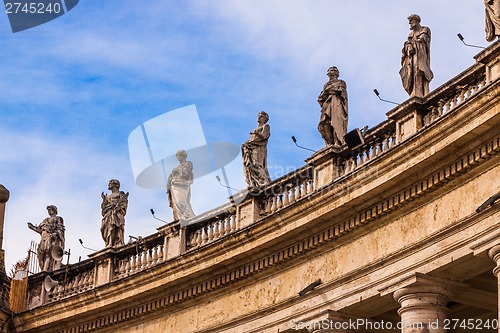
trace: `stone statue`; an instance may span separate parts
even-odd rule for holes
[[[7,188],[5,188],[1,183],[0,186],[0,273],[5,272],[5,268],[3,267],[2,269],[3,257],[3,234],[5,218],[5,214],[6,204],[9,199],[10,195],[10,193]]]
[[[421,20],[418,15],[413,14],[408,17],[411,32],[406,41],[402,50],[402,58],[401,63],[402,67],[400,71],[401,80],[404,88],[411,97],[423,97],[429,93],[429,82],[433,79],[433,74],[430,68],[430,52],[431,32],[429,28],[420,25]]]
[[[0,186],[0,203],[6,203],[8,201],[10,194],[10,193],[1,183]]]
[[[491,43],[495,38],[500,36],[500,0],[484,0],[485,8],[485,24],[486,40]]]
[[[124,245],[124,233],[125,217],[127,209],[129,192],[125,193],[119,190],[120,188],[120,182],[115,179],[110,179],[108,187],[112,194],[106,195],[103,191],[101,195],[102,199],[101,210],[102,214],[101,233],[106,247],[108,247]]]
[[[41,239],[38,245],[37,253],[40,269],[43,271],[51,271],[59,269],[61,266],[61,261],[56,261],[51,254],[52,250],[56,245],[64,249],[65,237],[65,228],[63,222],[63,218],[57,215],[57,207],[53,205],[46,206],[49,216],[46,218],[37,226],[32,224],[33,223],[28,222],[28,227],[41,235]]]
[[[267,124],[269,117],[267,113],[261,110],[258,115],[258,125],[250,134],[250,139],[242,144],[242,154],[245,179],[249,186],[260,187],[265,185],[271,181],[267,167],[267,143],[271,133],[269,124]]]
[[[330,80],[324,85],[323,89],[318,98],[318,102],[321,107],[321,116],[318,126],[318,130],[324,140],[326,145],[338,145],[340,146],[344,144],[344,137],[347,133],[348,115],[348,101],[346,83],[342,80],[338,80],[339,72],[337,67],[330,67],[327,72],[327,74]]]
[[[176,156],[180,165],[173,169],[168,179],[166,189],[170,206],[173,210],[173,216],[174,220],[186,220],[195,216],[190,203],[191,195],[190,187],[193,183],[194,178],[193,173],[193,163],[187,160],[187,154],[183,149],[176,152]]]

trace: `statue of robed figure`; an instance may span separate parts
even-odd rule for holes
[[[348,98],[346,84],[344,81],[339,79],[339,70],[335,67],[330,67],[327,72],[327,74],[330,80],[324,85],[323,90],[318,97],[318,102],[321,107],[321,114],[318,129],[326,145],[333,145],[342,146],[345,142],[344,137],[347,133],[348,117]]]
[[[399,73],[401,77],[403,87],[411,97],[423,97],[429,93],[429,84],[433,77],[433,74],[430,68],[430,52],[431,32],[429,28],[420,25],[421,20],[419,15],[413,14],[408,17],[411,32],[405,42],[402,50],[401,69]]]
[[[266,112],[262,111],[258,115],[258,125],[250,134],[250,139],[243,143],[241,149],[242,151],[243,167],[245,179],[249,186],[258,187],[264,186],[271,181],[267,166],[267,146],[268,140],[271,134],[270,131],[270,127],[267,123],[269,119],[269,115]]]
[[[193,183],[194,179],[192,162],[187,161],[187,154],[185,150],[180,150],[175,154],[180,164],[175,168],[174,168],[168,178],[166,189],[170,206],[173,210],[173,216],[174,220],[187,220],[195,216],[190,202],[191,198],[191,191],[190,187]]]
[[[102,192],[101,196],[102,198],[101,211],[102,215],[101,232],[106,247],[110,247],[124,245],[124,233],[125,217],[128,205],[128,198],[129,194],[119,190],[120,188],[120,182],[115,179],[111,179],[108,185],[108,189],[112,192],[108,195]]]

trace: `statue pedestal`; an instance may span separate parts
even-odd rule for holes
[[[112,247],[108,247],[104,249],[91,254],[89,256],[95,263],[96,274],[94,275],[95,277],[94,286],[99,286],[111,282],[113,277],[114,267],[113,259],[116,252],[117,252],[116,248]]]
[[[488,47],[475,56],[474,58],[477,62],[486,65],[486,85],[500,78],[500,58],[497,56],[500,51],[500,40],[499,40]]]
[[[425,112],[423,104],[423,99],[418,97],[413,97],[386,114],[388,118],[394,120],[396,123],[396,142],[398,144],[410,137],[414,135],[417,131],[421,129],[423,125],[423,115]]]
[[[304,161],[308,164],[312,166],[314,171],[313,175],[314,179],[315,189],[318,189],[330,183],[334,180],[338,178],[340,174],[339,163],[340,156],[340,152],[344,150],[346,146],[336,146],[330,145],[323,148],[309,157],[309,158]]]

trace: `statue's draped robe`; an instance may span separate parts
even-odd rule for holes
[[[346,85],[343,80],[331,80],[324,85],[323,91],[318,98],[318,101],[321,106],[321,114],[320,121],[318,125],[318,129],[326,144],[336,145],[340,145],[344,144],[344,137],[347,133],[348,117],[348,101]]]
[[[249,140],[243,143],[242,148],[242,155],[244,167],[244,173],[247,184],[251,186],[260,187],[270,182],[271,181],[267,166],[267,143],[270,136],[270,126],[267,124],[262,124],[251,132]]]
[[[50,271],[58,269],[61,267],[61,262],[54,260],[51,254],[52,249],[56,246],[60,246],[64,250],[65,237],[64,236],[65,229],[63,223],[63,219],[59,216],[49,216],[42,221],[38,227],[38,230],[41,236],[41,239],[37,249],[37,256],[39,263],[40,269],[46,271]]]
[[[124,245],[124,233],[125,217],[128,204],[128,192],[127,194],[122,191],[109,194],[103,198],[103,201],[101,206],[103,219],[101,225],[101,233],[106,246],[117,246]]]
[[[430,49],[431,33],[429,27],[422,27],[417,31],[411,31],[403,47],[400,74],[402,82],[404,88],[411,97],[415,96],[422,97],[429,93],[429,82],[433,79],[433,74],[430,68]],[[410,49],[415,50],[412,55],[408,54]]]
[[[484,0],[485,8],[485,24],[486,40],[491,43],[497,36],[500,36],[500,0]]]
[[[174,220],[186,220],[195,216],[190,203],[191,195],[190,187],[193,183],[194,176],[193,175],[193,164],[189,161],[185,161],[175,168],[173,170],[169,177],[167,185],[167,190],[170,208],[172,206]]]

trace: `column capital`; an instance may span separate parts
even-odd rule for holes
[[[498,244],[489,249],[488,252],[489,257],[498,264],[498,262],[500,258],[500,244]]]
[[[402,328],[402,333],[408,333],[413,332],[417,329],[427,329],[432,328],[429,332],[436,333],[445,333],[443,325],[449,311],[446,305],[453,298],[454,294],[467,288],[465,284],[452,280],[434,277],[417,273],[411,277],[404,280],[392,287],[394,298],[401,306],[397,313],[401,316]],[[393,289],[397,286],[397,289]]]
[[[468,285],[454,280],[436,277],[421,273],[414,273],[384,288],[379,290],[381,296],[390,295],[391,293],[397,302],[399,296],[407,293],[418,292],[418,291],[422,292],[441,293],[446,296],[447,295],[451,297],[455,293],[461,290],[467,289]]]
[[[497,277],[500,277],[500,245],[496,245],[489,249],[488,254],[491,259],[496,263],[496,267],[492,270],[493,274]]]

